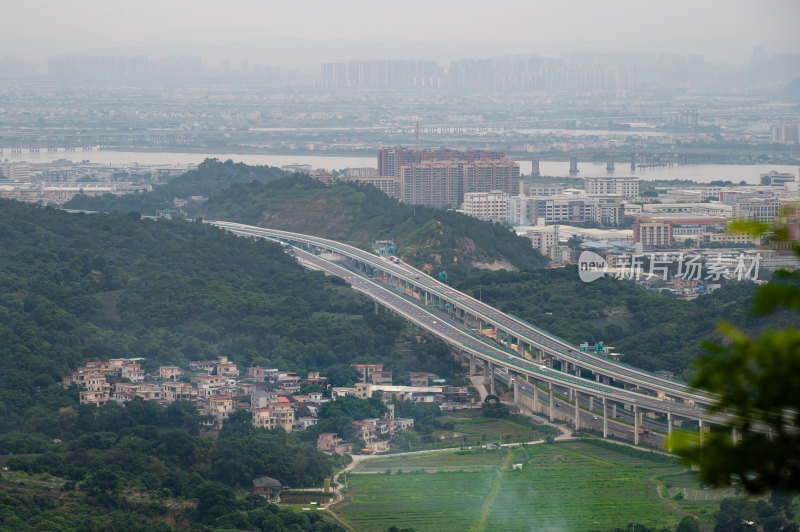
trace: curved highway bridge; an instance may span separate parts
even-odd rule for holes
[[[471,375],[481,366],[487,388],[493,391],[496,377],[504,381],[513,389],[515,403],[534,412],[548,413],[552,421],[555,407],[561,407],[553,393],[562,393],[574,402],[574,424],[580,429],[581,417],[599,420],[592,412],[601,414],[604,437],[608,434],[608,420],[629,419],[633,422],[633,439],[638,445],[644,421],[652,426],[664,426],[669,435],[675,423],[699,431],[702,442],[704,427],[726,423],[727,414],[710,413],[707,409],[715,398],[680,383],[624,364],[598,354],[582,352],[564,340],[462,293],[403,263],[334,241],[313,236],[222,221],[208,222],[240,236],[270,239],[291,247],[296,257],[305,267],[341,277],[354,288],[394,312],[444,340],[456,354],[469,365]],[[540,393],[549,394],[546,401],[540,399]],[[581,414],[581,404],[589,411]]]

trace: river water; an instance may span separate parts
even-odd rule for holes
[[[252,165],[282,166],[292,164],[308,164],[314,168],[337,169],[377,166],[377,157],[366,156],[288,155],[220,153],[140,152],[95,150],[91,151],[61,151],[56,152],[18,153],[3,152],[2,159],[12,161],[27,161],[33,163],[46,163],[61,159],[67,159],[73,162],[87,161],[98,164],[131,166],[137,164],[145,166],[158,165],[185,166],[189,164],[198,164],[206,158],[228,159]],[[631,172],[629,164],[619,161],[613,175],[623,176],[638,175],[642,180],[671,179],[686,179],[702,182],[718,180],[729,180],[739,184],[741,180],[754,185],[759,182],[760,174],[772,171],[786,172],[798,175],[799,166],[781,165],[751,165],[717,164],[684,165],[638,168]],[[564,177],[569,176],[569,163],[565,161],[540,161],[540,175]],[[583,162],[578,164],[579,176],[598,176],[607,175],[605,162]],[[531,170],[531,160],[519,160],[521,174],[529,174]]]

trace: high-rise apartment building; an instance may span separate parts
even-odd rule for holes
[[[412,61],[406,60],[381,60],[377,61],[355,61],[331,63],[322,63],[320,86],[327,88],[380,89],[436,89],[442,87],[444,78],[444,69],[435,62],[427,60]]]
[[[382,176],[354,175],[349,175],[344,179],[349,182],[357,182],[364,185],[371,185],[377,188],[390,197],[400,198],[400,193],[399,180],[398,180],[391,176],[386,177]]]
[[[499,222],[507,222],[509,218],[510,194],[499,190],[495,190],[490,192],[480,192],[468,193],[464,195],[463,211],[469,215],[483,220]]]
[[[399,187],[400,201],[408,204],[421,205],[440,208],[451,207],[457,207],[461,205],[464,191],[459,163],[452,161],[426,161],[418,163],[403,165],[400,171]]]
[[[476,150],[461,151],[441,149],[434,150],[420,149],[390,148],[380,148],[378,152],[378,176],[393,176],[399,178],[402,166],[408,164],[416,164],[426,161],[457,161],[472,162],[486,159],[495,160],[505,158],[505,153],[500,151]]]
[[[585,190],[588,196],[621,196],[626,199],[638,196],[639,192],[639,178],[635,176],[627,177],[604,176],[600,177],[585,177]]]
[[[800,123],[783,122],[773,125],[771,132],[771,142],[791,145],[800,143]]]
[[[30,165],[26,162],[15,162],[11,163],[4,163],[0,164],[0,176],[4,177],[4,178],[16,181],[25,181],[29,179],[30,175]]]
[[[733,218],[747,220],[772,223],[779,212],[782,205],[789,202],[773,197],[767,197],[765,198],[749,198],[738,201],[733,204]]]
[[[668,247],[673,245],[673,225],[668,222],[653,221],[647,218],[637,218],[634,223],[634,243],[640,243],[645,247]]]
[[[508,159],[491,160],[482,159],[469,163],[462,164],[463,186],[464,194],[476,192],[490,192],[494,190],[500,190],[512,195],[519,195],[519,165]]]
[[[391,188],[388,182],[384,182],[380,179],[393,176],[398,198],[405,203],[423,205],[441,208],[459,208],[463,203],[465,193],[500,191],[516,196],[519,192],[519,167],[515,162],[505,158],[503,152],[473,150],[464,152],[449,150],[409,150],[398,148],[379,150],[378,157],[379,174],[381,178],[372,179],[377,186],[386,192]]]

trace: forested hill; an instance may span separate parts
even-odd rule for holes
[[[344,184],[328,187],[310,178],[296,176],[268,183],[254,182],[236,184],[216,195],[204,204],[201,213],[204,218],[232,221],[310,234],[352,243],[367,248],[374,240],[393,240],[398,246],[399,253],[414,263],[430,270],[482,263],[510,269],[525,269],[543,266],[547,260],[532,248],[528,239],[519,237],[506,227],[467,216],[459,213],[403,204],[372,187]]]
[[[446,376],[451,366],[447,348],[438,341],[418,340],[403,320],[387,312],[376,314],[370,301],[350,290],[341,279],[304,271],[278,244],[239,238],[200,221],[140,219],[139,214],[78,214],[0,199],[0,463],[9,465],[11,472],[0,472],[0,528],[12,530],[165,530],[164,520],[186,527],[201,523],[218,529],[279,530],[340,530],[338,526],[269,505],[260,497],[245,501],[233,490],[252,487],[252,479],[268,475],[294,487],[319,486],[331,473],[333,461],[307,442],[315,433],[254,430],[245,411],[230,415],[217,439],[198,434],[200,416],[192,404],[178,401],[166,407],[136,399],[125,404],[79,405],[77,388],[59,386],[60,378],[90,360],[142,357],[143,369],[150,372],[167,363],[186,367],[189,360],[209,360],[225,354],[241,367],[256,365],[298,371],[319,370],[338,386],[353,380],[351,362],[383,362],[386,369],[407,376],[409,371],[430,370]],[[19,472],[35,473],[37,479],[55,475],[45,491],[19,487],[32,479]],[[352,429],[351,420],[341,416],[327,420]]]
[[[75,214],[2,200],[0,209],[0,349],[0,433],[15,429],[51,431],[58,428],[57,409],[73,402],[54,382],[86,361],[122,357],[144,357],[144,369],[150,371],[164,364],[186,365],[191,360],[205,360],[228,354],[239,366],[260,365],[297,371],[322,370],[357,361],[381,362],[399,374],[420,368],[446,373],[450,362],[440,353],[415,347],[399,355],[393,351],[407,324],[387,312],[376,315],[372,304],[336,279],[305,271],[276,244],[236,237],[206,224],[179,220],[138,220],[138,216],[118,214]]]
[[[266,182],[285,177],[290,174],[278,168],[266,166],[251,166],[240,163],[234,163],[230,160],[223,162],[216,159],[207,159],[195,169],[176,177],[166,183],[154,186],[151,192],[127,195],[120,197],[110,194],[97,197],[78,195],[63,206],[68,209],[107,212],[138,212],[144,215],[155,215],[158,211],[170,208],[174,197],[190,200],[191,196],[212,196],[234,183],[253,181]],[[201,207],[201,202],[190,201],[183,209],[192,217]]]

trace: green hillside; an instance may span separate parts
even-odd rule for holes
[[[204,218],[232,221],[310,234],[352,243],[367,248],[374,240],[393,240],[398,246],[398,253],[412,262],[429,270],[482,263],[510,269],[525,269],[542,266],[546,261],[538,252],[533,250],[528,240],[517,236],[507,227],[473,218],[459,213],[403,204],[372,187],[360,187],[349,184],[328,187],[310,178],[296,176],[264,184],[257,182],[235,184],[210,199],[203,207],[201,214]]]
[[[86,361],[120,357],[144,357],[143,368],[150,372],[162,364],[186,365],[191,360],[207,360],[225,354],[240,366],[259,365],[297,371],[321,370],[357,361],[384,361],[388,369],[399,373],[422,369],[449,374],[450,363],[438,342],[406,344],[410,333],[405,321],[388,313],[375,314],[372,302],[348,289],[340,279],[305,271],[276,244],[239,238],[206,224],[177,220],[138,220],[138,216],[117,214],[80,215],[8,201],[0,201],[0,364],[0,433],[11,431],[40,432],[52,437],[65,437],[56,418],[58,407],[75,406],[75,397],[53,383]]]
[[[234,163],[230,160],[223,162],[216,159],[207,159],[195,169],[176,177],[163,184],[155,185],[151,192],[127,195],[120,197],[111,194],[95,197],[79,195],[65,204],[65,208],[69,209],[106,212],[136,212],[151,216],[162,210],[171,208],[171,203],[174,198],[181,198],[189,201],[184,209],[190,217],[194,216],[203,203],[189,200],[193,196],[211,197],[234,183],[250,181],[260,181],[265,182],[286,177],[288,173],[275,167],[263,166],[251,166],[240,163]]]

